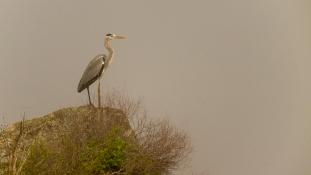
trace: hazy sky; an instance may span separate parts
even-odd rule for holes
[[[179,127],[189,132],[194,148],[191,165],[184,173],[193,172],[212,175],[311,175],[311,169],[311,82],[310,78],[311,54],[311,5],[309,0],[229,0],[175,1],[159,0],[155,1],[137,0],[126,1],[42,0],[0,0],[0,116],[4,116],[8,122],[17,121],[24,112],[29,118],[48,113],[63,107],[87,104],[86,92],[79,95],[76,91],[78,82],[84,69],[92,57],[103,52],[103,39],[106,32],[128,35],[128,40],[112,42],[116,50],[115,60],[102,79],[103,91],[114,89],[123,91],[133,97],[142,99],[147,109],[156,116],[167,116]]]

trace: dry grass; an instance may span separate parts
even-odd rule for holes
[[[173,126],[168,120],[154,120],[149,117],[147,113],[142,107],[141,102],[134,100],[127,96],[116,91],[112,92],[114,93],[109,93],[104,99],[104,106],[111,106],[115,108],[120,109],[128,116],[132,129],[132,131],[139,145],[139,149],[136,155],[142,161],[138,161],[134,159],[131,161],[135,161],[136,166],[140,163],[146,167],[146,162],[151,161],[152,167],[153,172],[169,173],[179,168],[187,159],[192,150],[191,142],[189,137],[186,132]],[[131,169],[132,167],[126,167]]]
[[[169,174],[174,170],[178,169],[187,159],[191,150],[191,143],[187,134],[182,130],[175,127],[167,120],[151,120],[141,105],[140,101],[136,101],[121,93],[114,91],[103,98],[103,107],[97,108],[82,107],[62,110],[57,111],[52,114],[53,118],[45,117],[26,122],[27,132],[25,132],[24,122],[20,122],[19,132],[15,130],[15,133],[21,133],[21,137],[15,136],[15,140],[18,138],[18,149],[20,153],[16,154],[17,159],[15,162],[19,173],[24,172],[29,172],[26,174],[37,174],[44,171],[44,174],[86,174],[82,168],[81,157],[90,141],[101,140],[107,136],[113,128],[121,128],[122,134],[117,136],[126,142],[126,159],[122,160],[122,167],[105,172],[105,174],[120,174],[135,175],[148,174],[152,175]],[[24,141],[19,141],[24,139],[32,139],[32,148],[29,154],[29,147],[22,149]],[[41,134],[40,138],[35,134],[25,134],[33,130],[37,131],[39,130],[43,131],[47,134]],[[8,152],[14,152],[14,146],[8,149]],[[96,148],[100,148],[104,145],[102,145]],[[7,127],[3,126],[2,130]],[[5,139],[13,139],[7,137]],[[24,155],[30,156],[26,157]]]

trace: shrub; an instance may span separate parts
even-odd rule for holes
[[[30,151],[24,166],[23,167],[23,174],[27,175],[31,175],[42,174],[42,175],[49,174],[49,172],[45,170],[51,169],[50,168],[51,162],[47,162],[52,159],[50,158],[54,155],[53,154],[46,144],[42,141],[38,140],[31,146]]]
[[[36,121],[41,128],[37,130],[40,136],[33,134],[24,135],[22,144],[29,142],[26,140],[33,136],[34,141],[31,145],[29,150],[23,154],[26,155],[24,163],[17,162],[18,166],[23,168],[20,174],[29,175],[56,175],[60,174],[73,175],[109,175],[113,174],[132,175],[154,175],[169,174],[178,167],[187,157],[191,150],[189,138],[186,133],[173,126],[166,120],[154,120],[148,119],[147,114],[139,110],[139,103],[132,102],[123,96],[115,94],[111,96],[107,96],[107,100],[102,104],[110,105],[114,107],[96,108],[83,107],[63,109],[53,113],[50,117],[45,117]],[[27,121],[27,127],[29,127],[35,122]]]
[[[126,156],[126,149],[128,144],[126,140],[122,138],[121,128],[115,127],[110,132],[106,137],[92,140],[88,143],[82,153],[82,163],[83,167],[88,174],[100,174],[106,172],[113,172],[120,171],[125,162]]]

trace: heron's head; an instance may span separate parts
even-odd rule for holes
[[[108,33],[107,35],[106,33],[105,39],[109,40],[120,39],[126,39],[126,37],[124,36],[117,35],[112,33]]]

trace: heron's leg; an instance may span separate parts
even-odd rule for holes
[[[100,89],[100,85],[101,75],[98,79],[98,105],[99,109],[101,106],[101,98]]]
[[[89,100],[89,105],[92,106],[93,106],[92,102],[91,101],[89,89],[89,87],[87,87],[88,96]]]

